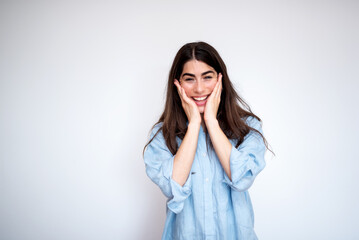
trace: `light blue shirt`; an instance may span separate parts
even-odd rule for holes
[[[145,150],[144,159],[147,174],[152,181],[157,184],[167,199],[166,220],[162,239],[167,240],[247,240],[257,239],[254,229],[254,215],[250,197],[247,190],[252,185],[255,178],[265,166],[264,154],[266,149],[262,137],[254,131],[250,131],[238,148],[235,148],[236,140],[229,139],[232,145],[230,156],[231,182],[220,163],[215,151],[209,147],[207,152],[206,136],[201,126],[199,134],[197,149],[190,173],[184,185],[180,185],[172,179],[172,175],[174,155],[168,150],[161,130]],[[248,117],[247,124],[263,133],[260,122],[256,118]],[[150,137],[152,138],[162,123],[158,123],[154,128]],[[182,141],[177,137],[178,147]]]

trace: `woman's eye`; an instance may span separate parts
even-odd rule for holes
[[[193,78],[186,78],[185,81],[193,81],[195,79]]]
[[[212,76],[205,76],[205,79],[212,79]]]

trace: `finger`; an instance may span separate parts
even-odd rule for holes
[[[182,95],[181,91],[182,87],[180,85],[178,80],[176,79],[175,79],[174,83],[177,89],[177,91],[182,101]]]
[[[216,87],[216,85],[214,88],[207,99],[207,103],[211,101],[215,96],[216,90],[215,92]]]
[[[218,78],[219,80],[218,79],[219,85],[217,90],[217,94],[215,94],[219,97],[220,97],[222,89],[222,74],[220,73]]]
[[[183,101],[188,104],[195,104],[195,103],[192,99],[188,97],[183,87],[182,87],[177,79],[175,79],[174,83],[177,87],[178,92],[182,101],[183,103]]]
[[[213,101],[211,100],[216,98],[216,97],[218,86],[218,82],[217,82],[210,95],[208,98],[207,102]]]
[[[222,84],[222,80],[221,80],[219,89],[218,90],[218,98],[221,99],[222,89],[223,91]]]
[[[178,80],[176,79],[175,78],[174,83],[178,90],[180,87],[181,87]]]
[[[217,80],[217,81],[215,86],[213,90],[211,96],[212,94],[214,98],[217,98],[218,94],[218,88],[219,90],[220,81],[218,77]]]
[[[184,88],[180,85],[178,80],[175,80],[175,85],[177,86],[178,92],[182,101],[185,101],[183,102],[187,103],[189,102],[188,99],[189,99],[186,94]]]
[[[186,103],[191,104],[191,101],[192,99],[188,97],[184,89],[182,87],[182,97],[183,99]]]

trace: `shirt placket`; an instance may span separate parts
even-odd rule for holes
[[[204,132],[201,131],[201,136],[200,140],[201,142],[199,152],[200,150],[200,156],[203,168],[203,185],[204,195],[203,193],[204,199],[204,235],[204,239],[208,239],[208,237],[215,235],[214,220],[213,212],[212,181],[213,181],[212,177],[212,173],[211,164],[207,152],[205,136]]]

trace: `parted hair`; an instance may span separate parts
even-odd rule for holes
[[[180,48],[175,57],[170,70],[167,85],[166,101],[163,113],[159,119],[154,125],[151,130],[158,124],[163,123],[154,136],[148,141],[143,150],[143,153],[146,148],[161,130],[167,146],[171,153],[175,155],[178,149],[176,137],[179,137],[182,141],[187,131],[187,125],[188,119],[182,107],[182,103],[174,82],[175,79],[180,79],[183,69],[184,64],[191,60],[201,61],[212,67],[218,73],[222,73],[222,89],[221,98],[217,113],[217,119],[222,130],[228,139],[237,139],[236,148],[243,142],[245,136],[252,130],[260,134],[267,148],[268,146],[266,139],[260,132],[246,124],[246,119],[251,116],[261,121],[261,119],[252,112],[250,107],[236,92],[229,78],[225,64],[216,49],[207,43],[203,42],[193,42],[186,44]]]

